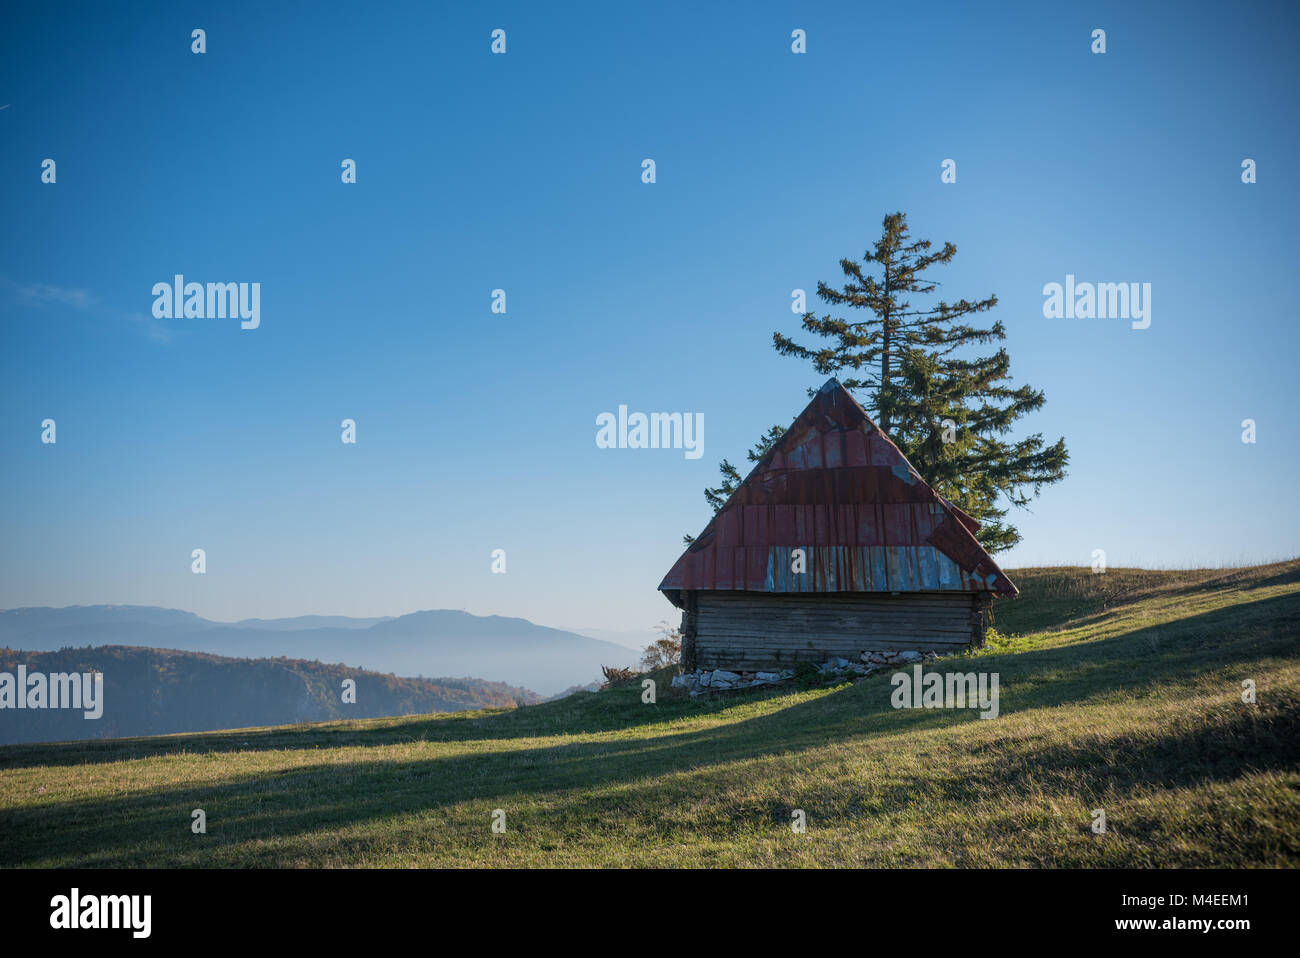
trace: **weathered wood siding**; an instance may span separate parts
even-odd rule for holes
[[[985,602],[978,593],[829,593],[813,595],[780,594],[734,591],[699,591],[693,596],[690,637],[695,667],[746,670],[787,668],[797,661],[821,662],[836,655],[858,662],[863,651],[951,651],[982,642]]]

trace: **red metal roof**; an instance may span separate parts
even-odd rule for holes
[[[666,575],[658,588],[677,605],[682,590],[730,590],[808,593],[856,591],[990,591],[1012,597],[1019,593],[974,536],[978,522],[933,491],[845,388],[834,377],[825,384],[784,435],[762,459]],[[804,549],[807,571],[793,572],[792,549]]]

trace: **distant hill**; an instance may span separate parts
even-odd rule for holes
[[[530,690],[477,679],[411,679],[311,661],[284,659],[232,659],[201,653],[116,646],[33,653],[0,648],[0,671],[14,674],[21,663],[32,673],[101,672],[104,676],[102,717],[86,720],[82,711],[58,709],[0,709],[0,744],[98,738],[110,738],[255,727],[289,723],[448,712],[539,703],[542,698]],[[356,681],[355,705],[342,702],[343,680]]]
[[[74,629],[80,627],[95,627],[103,624],[130,623],[177,629],[198,629],[215,624],[190,612],[150,606],[112,605],[16,608],[0,612],[0,643],[11,644],[10,638],[24,634],[52,629]]]
[[[625,646],[541,626],[521,618],[476,615],[454,610],[422,611],[394,618],[358,619],[330,615],[220,623],[184,611],[152,607],[99,605],[58,608],[21,608],[0,612],[0,646],[35,651],[51,651],[71,647],[123,645],[202,652],[238,658],[288,657],[345,663],[350,666],[403,675],[475,675],[550,694],[599,679],[601,665],[630,666],[638,656]]]
[[[233,623],[236,627],[247,628],[261,628],[271,630],[296,630],[312,628],[341,628],[362,629],[383,621],[387,621],[390,617],[355,618],[344,616],[305,615],[296,617],[275,619],[250,618]]]

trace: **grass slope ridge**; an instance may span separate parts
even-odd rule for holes
[[[148,735],[357,717],[395,716],[538,703],[542,697],[526,689],[472,678],[407,678],[364,671],[340,665],[284,658],[234,659],[200,653],[117,646],[39,653],[0,648],[0,671],[14,673],[20,663],[31,673],[104,673],[103,715],[88,721],[78,709],[0,710],[0,744]],[[356,703],[342,703],[343,680],[355,681]]]
[[[1172,573],[1038,569],[1013,572],[1023,598],[999,604],[995,647],[933,666],[1000,673],[1001,709],[998,719],[981,720],[970,710],[894,710],[887,673],[831,688],[768,691],[694,700],[669,694],[662,682],[657,705],[642,704],[639,686],[587,693],[527,708],[139,740],[0,748],[0,866],[846,866],[1274,866],[1300,863],[1300,560],[1247,570]],[[189,811],[206,810],[209,834],[191,835]],[[1106,811],[1108,832],[1097,836],[1089,827],[1096,808]],[[1242,680],[1256,682],[1258,704],[1241,702]],[[807,833],[791,832],[794,809],[807,812]],[[505,809],[507,832],[491,833],[491,814]]]

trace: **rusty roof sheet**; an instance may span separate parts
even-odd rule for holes
[[[978,522],[933,491],[845,388],[833,377],[823,386],[785,434],[755,467],[658,585],[676,605],[683,590],[734,590],[791,593],[850,591],[989,591],[1012,597],[1019,593],[974,536]],[[805,550],[806,572],[792,572],[792,549]]]

